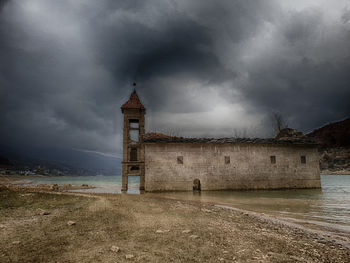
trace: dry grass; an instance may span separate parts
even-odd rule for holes
[[[105,195],[92,198],[70,195],[6,190],[2,189],[0,193],[0,262],[195,262],[349,262],[349,251],[327,244],[321,244],[312,237],[268,223],[258,222],[249,216],[197,203],[182,202],[157,198],[152,195]],[[50,215],[38,215],[38,208],[50,211]],[[113,252],[109,249],[114,245],[120,247],[120,252]],[[75,221],[77,225],[67,226],[69,220]],[[133,259],[125,259],[127,254],[133,255]],[[183,233],[184,230],[191,230],[191,233]],[[164,233],[155,233],[161,229]],[[195,234],[198,238],[190,237]]]

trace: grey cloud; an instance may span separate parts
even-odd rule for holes
[[[119,107],[129,96],[131,83],[136,81],[138,92],[148,110],[149,129],[172,131],[186,135],[231,136],[234,130],[254,129],[254,135],[268,135],[271,127],[266,121],[272,111],[279,111],[297,128],[306,131],[330,121],[349,116],[349,79],[350,51],[348,45],[350,36],[346,9],[336,18],[329,19],[323,8],[306,8],[300,11],[283,9],[277,1],[147,1],[114,1],[110,0],[77,2],[73,1],[13,0],[0,2],[0,79],[1,111],[0,144],[51,146],[119,154],[121,150],[121,115]]]

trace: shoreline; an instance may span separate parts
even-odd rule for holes
[[[273,213],[269,212],[253,210],[248,210],[237,207],[233,204],[217,201],[204,201],[180,199],[172,197],[157,195],[157,193],[148,193],[146,194],[155,198],[175,200],[183,202],[195,202],[199,204],[205,204],[227,209],[234,210],[241,213],[250,215],[257,218],[271,221],[288,227],[293,225],[294,228],[298,228],[311,233],[318,234],[322,240],[335,241],[339,244],[342,244],[350,250],[350,232],[346,230],[344,236],[336,234],[340,232],[338,228],[330,226],[332,225],[327,226],[321,222],[315,221],[312,222],[306,219],[302,220],[295,218],[286,218],[281,215],[277,215]],[[67,184],[63,185],[51,184],[52,185],[44,184],[30,184],[29,181],[23,180],[18,180],[23,178],[23,176],[16,176],[18,177],[0,175],[0,187],[2,185],[12,190],[41,192],[51,194],[49,193],[72,194],[78,196],[98,196],[119,194],[123,193],[93,192],[89,192],[90,189],[99,189],[99,187],[86,185],[78,186]],[[131,195],[136,193],[127,193]]]
[[[338,245],[342,246],[350,250],[350,231],[346,231],[347,234],[340,230],[336,228],[329,226],[323,226],[319,224],[313,223],[306,224],[307,221],[299,220],[292,218],[285,218],[282,216],[266,212],[259,211],[253,210],[249,210],[240,208],[228,203],[221,202],[190,200],[181,199],[167,196],[153,196],[154,198],[165,199],[184,202],[192,203],[197,203],[203,205],[207,205],[219,208],[236,212],[241,214],[247,216],[247,215],[256,219],[263,222],[265,221],[268,222],[295,230],[301,231],[307,234],[311,234],[317,236],[321,242],[327,242],[331,244]]]
[[[0,231],[3,238],[0,242],[0,262],[30,262],[34,261],[59,262],[130,262],[129,255],[133,255],[132,262],[166,262],[170,261],[181,262],[308,262],[347,262],[350,254],[350,247],[330,238],[325,238],[315,233],[263,214],[221,205],[163,198],[154,194],[139,195],[89,194],[34,190],[23,187],[19,188],[0,190],[7,198],[1,200],[0,205],[12,198],[15,206],[11,209],[0,209]],[[117,252],[110,251],[114,245],[118,247]],[[72,220],[73,226],[66,225]],[[56,250],[57,245],[60,249]]]
[[[165,196],[160,196],[155,193],[145,193],[153,198],[168,200],[175,200],[179,202],[185,202],[190,203],[194,202],[200,205],[205,205],[203,204],[214,206],[223,209],[227,209],[241,213],[245,215],[249,215],[260,220],[266,221],[292,228],[302,230],[302,231],[318,235],[321,240],[326,240],[332,243],[332,242],[350,249],[350,231],[346,242],[341,236],[337,236],[338,229],[330,227],[316,228],[321,226],[314,223],[307,227],[301,223],[294,223],[298,220],[294,218],[288,218],[294,220],[295,222],[291,222],[287,219],[281,216],[264,212],[244,209],[236,207],[231,204],[225,204],[225,202],[202,201],[194,200],[188,200]],[[7,187],[12,190],[23,191],[29,191],[40,192],[50,194],[63,194],[99,198],[105,195],[133,195],[136,193],[115,193],[93,192],[83,191],[85,190],[94,189],[100,187],[84,185],[86,186],[62,185],[53,184],[55,185],[41,184],[30,184],[25,180],[15,180],[19,178],[7,178],[9,183],[7,184],[0,180],[0,187],[3,186]],[[0,175],[0,179],[8,176]]]
[[[330,244],[341,246],[345,248],[350,249],[350,242],[345,242],[347,241],[342,240],[335,236],[330,232],[308,228],[299,224],[293,223],[286,220],[280,217],[273,217],[269,215],[262,213],[246,210],[229,206],[218,204],[214,206],[224,209],[235,211],[252,217],[262,221],[267,221],[277,225],[279,225],[293,229],[303,231],[304,233],[311,234],[317,236],[321,243],[327,242]]]
[[[332,171],[326,170],[322,170],[324,171],[321,171],[320,175],[350,175],[350,171],[346,170]]]

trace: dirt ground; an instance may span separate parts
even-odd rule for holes
[[[350,262],[350,250],[334,243],[325,241],[310,233],[257,219],[245,213],[229,210],[206,204],[158,198],[157,195],[82,195],[58,193],[47,193],[31,190],[0,187],[0,262],[200,262]]]

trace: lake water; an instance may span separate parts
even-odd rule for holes
[[[262,190],[256,191],[202,191],[201,193],[185,192],[174,192],[154,194],[166,197],[187,200],[192,200],[230,205],[239,208],[278,216],[297,223],[306,224],[312,224],[339,232],[350,237],[350,175],[321,175],[322,189],[275,190],[269,191]],[[82,192],[113,193],[121,193],[121,176],[85,176],[67,177],[34,177],[29,179],[36,183],[43,184],[70,184],[74,185],[89,184],[98,188],[78,190]],[[139,185],[139,177],[130,177],[129,182],[129,193],[137,194]]]
[[[350,243],[350,175],[321,175],[322,189],[308,189],[280,190],[238,191],[212,191],[197,193],[188,192],[176,193],[167,193],[161,194],[167,197],[172,198],[188,200],[194,200],[226,205],[247,210],[259,212],[285,219],[285,220],[319,230],[325,231],[332,235]]]

